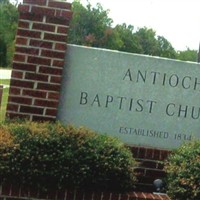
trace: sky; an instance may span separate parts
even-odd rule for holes
[[[200,0],[120,0],[88,0],[94,7],[98,2],[102,5],[104,10],[109,10],[108,16],[114,21],[113,25],[125,23],[128,25],[133,25],[136,30],[143,27],[151,28],[155,31],[157,35],[164,36],[172,45],[176,50],[185,50],[188,48],[196,50],[200,49],[199,48],[200,36]],[[87,4],[87,0],[79,0],[84,6]],[[68,2],[72,2],[74,0],[65,0]]]
[[[151,28],[155,31],[157,35],[164,36],[172,45],[176,50],[185,50],[188,48],[196,50],[199,49],[200,35],[200,0],[120,0],[88,0],[94,7],[98,1],[102,5],[104,10],[109,10],[109,17],[113,19],[114,23],[113,25],[120,24],[124,23],[134,25],[135,29],[144,27]],[[87,5],[87,0],[79,0],[83,5]],[[74,0],[68,0],[68,2],[72,2]]]

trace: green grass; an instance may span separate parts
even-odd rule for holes
[[[5,118],[6,109],[8,98],[9,88],[4,88],[3,90],[3,94],[0,110],[0,121],[3,121]],[[10,80],[6,79],[0,79],[0,85],[5,84],[5,85],[9,85],[10,84]]]
[[[10,79],[0,79],[0,85],[5,84],[5,85],[9,85],[10,83]]]

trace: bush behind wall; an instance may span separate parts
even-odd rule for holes
[[[115,138],[100,134],[94,132],[85,128],[76,128],[72,126],[65,127],[59,123],[48,123],[22,122],[24,123],[6,123],[0,124],[0,179],[14,183],[47,188],[62,188],[66,187],[71,188],[76,188],[97,190],[126,191],[133,189],[134,184],[136,180],[135,175],[133,170],[137,163],[133,160],[131,152],[126,148],[122,142]]]
[[[181,200],[199,200],[200,198],[200,142],[198,139],[197,141],[193,141],[189,143],[184,144],[179,148],[174,151],[173,152],[169,157],[167,162],[166,163],[165,170],[167,173],[167,185],[168,193],[172,199]]]

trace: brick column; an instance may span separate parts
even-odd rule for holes
[[[69,23],[72,16],[71,7],[70,3],[48,0],[23,0],[23,4],[19,6],[19,17],[18,28],[16,38],[16,45],[13,63],[13,67],[11,79],[9,96],[7,108],[7,117],[11,119],[17,117],[22,118],[26,118],[30,120],[41,120],[43,121],[48,120],[53,121],[56,119],[61,83],[61,79],[63,68],[66,49],[66,42]]]

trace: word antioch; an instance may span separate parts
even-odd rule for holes
[[[154,85],[158,85],[157,84],[164,86],[168,86],[174,88],[178,87],[181,88],[185,89],[196,90],[200,91],[200,79],[196,78],[198,77],[187,76],[189,75],[182,76],[175,74],[176,73],[172,74],[163,73],[156,71],[146,71],[148,70],[142,71],[140,70],[134,71],[130,69],[128,69],[124,74],[122,78],[122,80],[126,81],[130,81],[134,83],[146,83]]]

